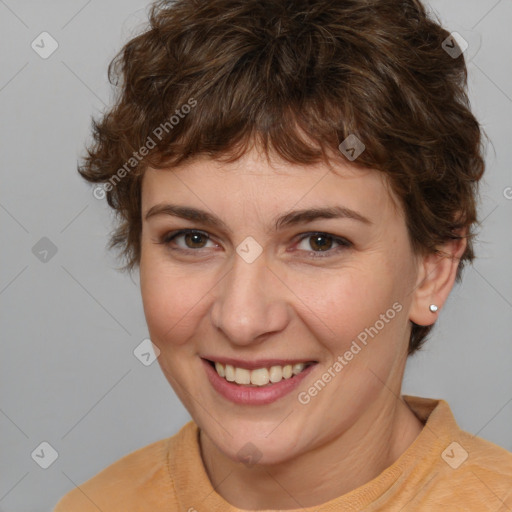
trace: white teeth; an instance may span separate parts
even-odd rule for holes
[[[292,365],[287,365],[283,367],[283,377],[286,379],[290,378],[292,375]]]
[[[283,376],[282,367],[280,366],[272,366],[270,369],[269,375],[270,381],[274,383],[279,382],[281,381]]]
[[[297,363],[293,365],[292,371],[293,375],[296,375],[304,370],[305,366],[305,364],[303,363]]]
[[[215,368],[220,377],[225,377],[225,373],[223,365],[217,362],[215,364]]]
[[[261,369],[256,369],[251,371],[251,383],[258,386],[262,386],[268,384],[270,379],[269,378],[269,372],[267,368],[259,368]]]
[[[240,368],[236,367],[238,368],[235,368],[235,382],[238,384],[250,384],[251,382],[251,375],[249,370],[248,369]]]
[[[243,385],[264,386],[270,383],[275,383],[280,382],[283,378],[288,379],[302,372],[310,364],[304,363],[297,363],[293,365],[288,364],[284,366],[275,365],[268,368],[261,368],[250,370],[243,368],[239,368],[228,364],[224,365],[215,361],[215,368],[219,376],[223,377],[228,381]]]
[[[228,364],[225,367],[225,378],[230,382],[234,382],[235,380],[235,371],[233,366]]]

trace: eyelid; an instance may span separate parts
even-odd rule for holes
[[[301,242],[305,239],[310,238],[314,236],[322,236],[326,238],[330,238],[335,243],[339,244],[339,246],[325,251],[315,251],[311,250],[307,251],[302,251],[312,255],[313,258],[333,257],[338,254],[341,250],[345,250],[353,247],[353,243],[347,239],[343,237],[332,234],[327,232],[317,231],[313,231],[311,232],[304,233],[299,236],[297,244]]]
[[[306,253],[311,254],[313,258],[324,257],[329,257],[335,255],[342,249],[348,249],[353,247],[353,243],[344,237],[338,236],[327,232],[319,231],[311,231],[309,232],[304,232],[297,235],[294,238],[298,239],[295,245],[301,242],[305,239],[315,236],[323,236],[339,244],[339,247],[325,251],[303,250],[301,251]],[[178,237],[191,233],[198,233],[206,237],[208,241],[215,243],[209,233],[200,229],[190,228],[181,229],[169,232],[163,235],[156,243],[166,246]],[[179,248],[174,250],[176,250],[187,253],[201,252],[204,248],[190,249],[192,248]]]
[[[207,232],[202,230],[191,228],[188,228],[169,232],[163,235],[157,243],[165,245],[169,244],[172,241],[180,236],[192,233],[198,233],[206,237],[208,241],[213,241],[211,235]],[[194,249],[184,248],[186,249],[181,248],[181,250],[188,250],[192,251],[197,252],[202,249]]]

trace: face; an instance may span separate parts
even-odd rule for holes
[[[143,179],[140,277],[143,305],[151,339],[160,351],[158,361],[169,382],[207,438],[226,456],[236,461],[248,450],[255,450],[261,463],[281,463],[339,437],[385,397],[396,398],[384,388],[400,390],[409,337],[409,315],[418,264],[411,248],[402,211],[390,193],[382,172],[357,169],[345,162],[304,166],[267,160],[254,149],[235,163],[221,163],[203,156],[172,169],[148,169]],[[339,208],[344,215],[331,218],[289,215],[298,210]],[[216,225],[201,217],[185,218],[168,205],[197,209],[217,220]],[[293,363],[309,363],[304,370],[293,376]],[[218,370],[228,375],[220,377],[209,361],[225,363]]]

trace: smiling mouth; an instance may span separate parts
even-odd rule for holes
[[[256,368],[251,370],[234,366],[229,364],[224,364],[205,359],[216,371],[218,375],[226,380],[226,381],[240,385],[252,387],[260,387],[272,385],[294,377],[302,372],[311,365],[316,364],[316,361],[308,361],[299,363],[283,365],[273,365],[269,367]]]

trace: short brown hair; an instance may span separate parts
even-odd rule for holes
[[[158,1],[151,6],[147,30],[127,42],[108,67],[109,80],[119,88],[114,106],[98,121],[92,120],[93,140],[78,171],[87,181],[104,184],[108,203],[117,212],[118,224],[111,236],[109,248],[119,247],[126,263],[122,269],[131,271],[140,262],[141,210],[141,181],[145,167],[170,167],[198,154],[233,161],[243,155],[249,144],[257,141],[268,155],[271,150],[287,161],[306,165],[330,158],[341,142],[352,133],[365,144],[365,150],[353,163],[384,172],[403,207],[414,252],[433,252],[442,243],[465,235],[468,244],[456,270],[459,283],[464,262],[474,260],[472,227],[477,221],[477,184],[484,171],[480,125],[472,114],[466,92],[467,74],[464,56],[450,55],[442,46],[450,35],[417,0],[178,0],[174,2]],[[420,348],[432,327],[412,324],[409,355]]]

